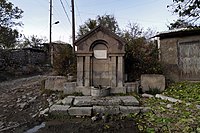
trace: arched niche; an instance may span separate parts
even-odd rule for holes
[[[91,83],[92,86],[96,86],[100,85],[105,86],[110,86],[110,82],[109,67],[109,59],[108,54],[109,48],[108,50],[107,42],[103,40],[98,40],[94,42],[93,42],[90,48],[90,50],[93,54],[92,55],[91,62],[91,66],[92,70],[91,75],[92,82]]]

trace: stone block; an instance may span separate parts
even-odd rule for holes
[[[145,92],[150,90],[148,89],[157,89],[161,91],[164,91],[165,87],[165,77],[163,75],[153,74],[143,74],[145,75],[141,75],[141,81],[142,91]]]
[[[120,107],[118,106],[93,106],[93,111],[94,115],[98,113],[109,114],[119,114],[120,112]]]
[[[101,106],[114,106],[122,104],[122,103],[121,99],[120,99],[116,97],[113,97],[109,96],[107,97],[92,97],[91,105],[92,103],[92,105]]]
[[[74,99],[73,105],[76,106],[80,106],[78,107],[83,106],[92,106],[92,104],[91,100],[92,100],[91,96],[78,96],[74,98]]]
[[[86,96],[90,96],[91,95],[91,91],[90,87],[78,86],[77,86],[75,90],[77,91],[75,92],[80,92],[84,95]]]
[[[62,104],[67,105],[72,105],[73,103],[74,97],[67,97],[62,100]]]
[[[68,105],[52,105],[49,110],[49,113],[54,114],[61,114],[68,115],[68,109],[71,107]]]
[[[155,96],[153,95],[144,93],[143,95],[142,93],[142,97],[147,98],[153,98]]]
[[[99,88],[91,87],[91,96],[98,96],[96,97],[103,96],[108,96],[110,93],[110,88],[100,88],[102,89]]]
[[[64,83],[67,82],[67,78],[63,76],[48,76],[46,80],[45,81],[45,89],[53,90],[54,91],[58,90],[59,91],[63,91],[64,89]]]
[[[91,116],[92,114],[92,107],[71,107],[71,109],[70,107],[68,111],[70,116]]]
[[[110,91],[110,93],[114,94],[119,93],[127,94],[126,93],[126,88],[124,87],[112,87]]]
[[[67,82],[65,83],[64,84],[64,92],[63,90],[64,94],[72,94],[77,91],[75,90],[76,88],[76,82]]]
[[[131,96],[119,96],[118,98],[122,100],[122,104],[126,106],[138,106],[139,104],[139,102],[135,97]]]
[[[138,86],[139,86],[138,82],[126,82],[128,83],[124,83],[125,89],[126,87],[126,92],[129,93],[134,92],[138,92]]]
[[[160,98],[164,100],[167,100],[171,102],[181,102],[179,103],[183,102],[181,100],[170,97],[162,95],[163,94],[156,94],[155,98],[156,96],[156,98]]]

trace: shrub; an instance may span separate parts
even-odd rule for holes
[[[67,44],[66,45],[62,44],[63,45],[57,45],[55,49],[54,47],[54,62],[53,66],[55,71],[58,75],[67,76],[68,74],[75,75],[76,71],[76,58],[71,45]]]
[[[157,47],[156,42],[152,41],[148,41],[144,38],[140,37],[142,38],[137,38],[130,40],[132,41],[127,41],[125,59],[125,70],[128,75],[128,81],[134,81],[140,78],[141,74],[162,74],[163,72],[163,68],[161,64],[158,59],[159,51]]]

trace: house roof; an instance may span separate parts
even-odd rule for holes
[[[189,36],[200,35],[200,28],[190,29],[186,28],[182,28],[182,29],[171,30],[164,32],[162,32],[155,36],[156,37],[160,37],[160,39],[171,38],[182,37]]]
[[[106,34],[121,42],[124,46],[125,45],[125,41],[117,35],[109,30],[105,28],[104,27],[99,25],[100,26],[98,26],[89,32],[82,36],[77,40],[75,42],[76,47],[77,46],[82,42],[86,40],[92,36],[94,34],[100,31],[101,31]]]

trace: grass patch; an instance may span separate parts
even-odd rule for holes
[[[200,133],[200,109],[199,109],[195,106],[200,103],[200,83],[179,82],[181,83],[175,83],[169,86],[162,94],[175,98],[179,99],[183,101],[183,103],[174,103],[167,101],[155,98],[145,99],[147,98],[141,98],[140,101],[142,102],[142,106],[151,107],[152,110],[148,112],[144,113],[140,113],[139,115],[131,115],[131,117],[135,118],[137,122],[138,127],[141,132],[154,133],[154,132],[158,133],[162,132],[163,133],[177,132],[178,133]],[[192,103],[190,104],[185,104],[187,103]],[[170,107],[167,105],[171,105]]]
[[[178,82],[180,83],[175,83],[168,87],[163,93],[164,95],[169,96],[182,100],[186,102],[193,102],[191,103],[195,102],[196,104],[200,104],[200,82],[195,83],[187,82]]]

